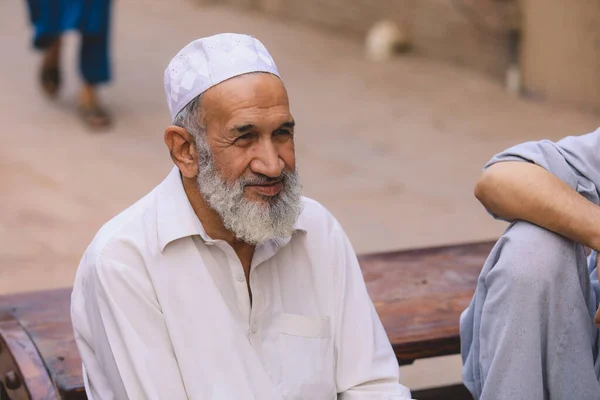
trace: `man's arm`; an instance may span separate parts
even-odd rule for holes
[[[354,251],[348,239],[337,221],[332,231],[332,248],[335,254],[333,262],[338,274],[336,281],[337,308],[334,329],[336,348],[336,382],[340,400],[410,400],[410,391],[399,383],[399,370],[398,363],[382,325],[367,292],[365,283]]]
[[[161,310],[158,304],[149,278],[142,270],[100,256],[83,258],[72,298],[72,316],[77,344],[83,361],[86,387],[91,398],[95,400],[114,399],[118,400],[137,399],[159,400],[187,398]]]
[[[544,169],[534,164],[518,162],[502,162],[491,166],[482,175],[475,188],[475,196],[490,212],[507,221],[524,220],[558,233],[575,241],[595,249],[600,249],[600,207],[583,197],[568,185]]]
[[[600,249],[600,200],[596,185],[600,180],[600,158],[596,156],[600,148],[600,130],[590,134],[574,137],[568,137],[556,143],[548,141],[530,142],[513,147],[497,155],[490,161],[475,187],[475,195],[489,211],[496,216],[509,221],[518,220],[525,220],[546,228],[595,249]]]

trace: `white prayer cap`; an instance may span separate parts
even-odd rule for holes
[[[228,79],[241,75],[254,72],[265,72],[280,76],[274,61],[265,47],[260,41],[253,37],[248,35],[229,33],[223,33],[193,41],[183,48],[170,62],[164,74],[164,85],[168,104],[172,119],[193,99],[210,88]]]

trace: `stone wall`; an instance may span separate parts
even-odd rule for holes
[[[293,20],[324,27],[342,34],[354,35],[361,40],[372,24],[381,19],[392,19],[402,24],[409,34],[413,51],[419,54],[470,68],[499,79],[504,79],[504,75],[511,58],[509,28],[516,26],[516,0],[195,0],[204,4],[218,3],[237,6],[264,12],[279,18]]]
[[[522,14],[524,22],[522,35],[523,39],[520,57],[524,93],[535,99],[553,101],[600,113],[600,3],[596,0],[553,0],[551,8],[544,0],[523,0]]]

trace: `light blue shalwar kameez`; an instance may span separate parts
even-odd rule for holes
[[[581,245],[529,223],[520,221],[511,224],[496,244],[483,267],[472,302],[461,316],[460,323],[464,383],[478,400],[543,400],[600,400],[600,361],[598,356],[599,336],[593,321],[600,297],[600,287],[595,267],[597,254],[593,251],[587,259]],[[486,166],[505,161],[523,161],[537,164],[555,175],[593,203],[600,204],[600,129],[587,135],[568,137],[556,143],[545,140],[517,145],[495,156]]]

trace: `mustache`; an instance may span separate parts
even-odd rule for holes
[[[285,183],[289,178],[290,172],[283,171],[281,175],[277,177],[269,177],[264,175],[258,174],[248,177],[240,178],[239,182],[243,187],[247,186],[262,185],[269,185],[276,184],[281,182]]]

